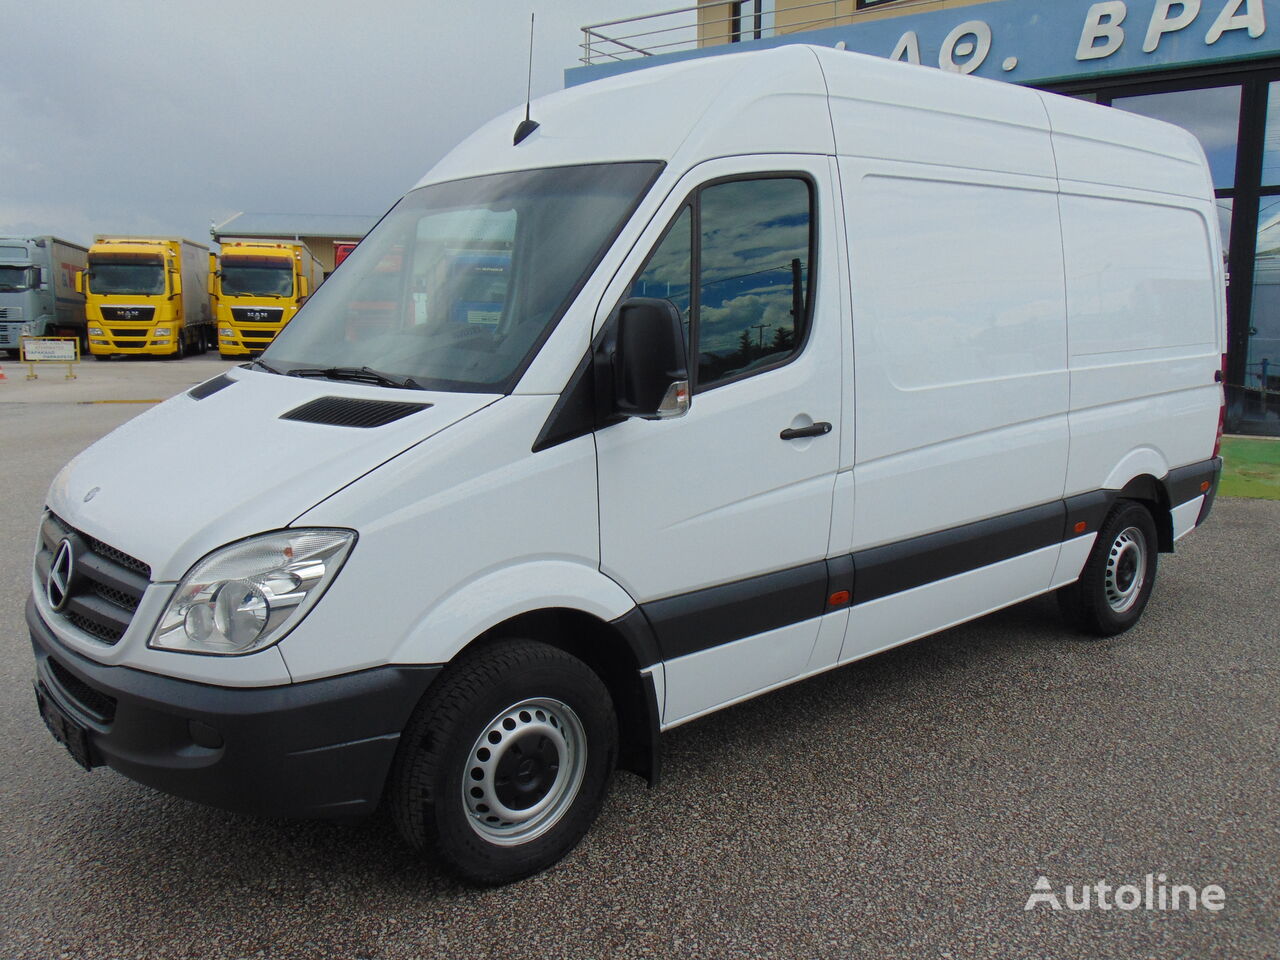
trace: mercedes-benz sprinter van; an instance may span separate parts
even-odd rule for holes
[[[36,656],[37,700],[51,730],[85,768],[103,764],[156,789],[238,811],[343,817],[388,804],[405,839],[477,882],[507,882],[555,863],[589,829],[615,767],[657,778],[660,732],[747,698],[1053,590],[1078,629],[1107,636],[1134,626],[1152,594],[1158,557],[1206,518],[1218,481],[1224,339],[1223,263],[1208,165],[1194,137],[1174,126],[1038,91],[798,44],[647,69],[556,93],[489,123],[438,163],[392,210],[262,355],[148,411],[81,453],[56,476],[41,518],[27,616]]]

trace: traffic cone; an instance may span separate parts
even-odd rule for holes
[[[0,382],[7,382],[7,377],[4,372],[3,365],[0,365]]]

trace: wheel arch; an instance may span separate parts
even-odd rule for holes
[[[553,646],[583,661],[600,677],[614,700],[619,736],[619,767],[634,773],[656,786],[660,771],[660,716],[655,683],[647,667],[660,667],[656,657],[656,647],[649,624],[637,607],[618,620],[608,621],[581,610],[568,607],[549,607],[522,612],[486,629],[458,652],[455,661],[505,639],[532,639]]]
[[[1164,482],[1149,474],[1144,473],[1129,480],[1117,493],[1117,498],[1139,502],[1145,506],[1152,517],[1156,527],[1159,552],[1170,553],[1174,548],[1174,536],[1171,506],[1168,491]]]

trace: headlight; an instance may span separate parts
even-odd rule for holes
[[[169,336],[171,332],[170,328],[157,328],[153,330],[153,336],[161,337],[165,337]]]
[[[216,550],[197,563],[177,587],[149,643],[152,648],[208,654],[239,655],[254,652],[279,641],[306,615],[336,576],[356,538],[353,531],[335,529],[297,529],[261,535]]]
[[[102,336],[104,335],[102,327],[90,326],[88,330],[89,335],[96,336]]]
[[[226,338],[232,338],[234,335],[234,331],[230,328],[219,328],[219,336]]]

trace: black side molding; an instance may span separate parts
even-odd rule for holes
[[[819,616],[825,611],[827,579],[827,561],[816,561],[802,566],[642,604],[642,610],[653,627],[662,659],[667,660]]]
[[[863,603],[1008,559],[1062,542],[1066,505],[1059,501],[892,544],[860,551],[853,555],[855,571],[854,604]]]
[[[1216,457],[1211,459],[1171,470],[1163,482],[1168,495],[1170,507],[1176,507],[1188,502],[1203,494],[1215,493],[1222,466],[1222,458]]]

